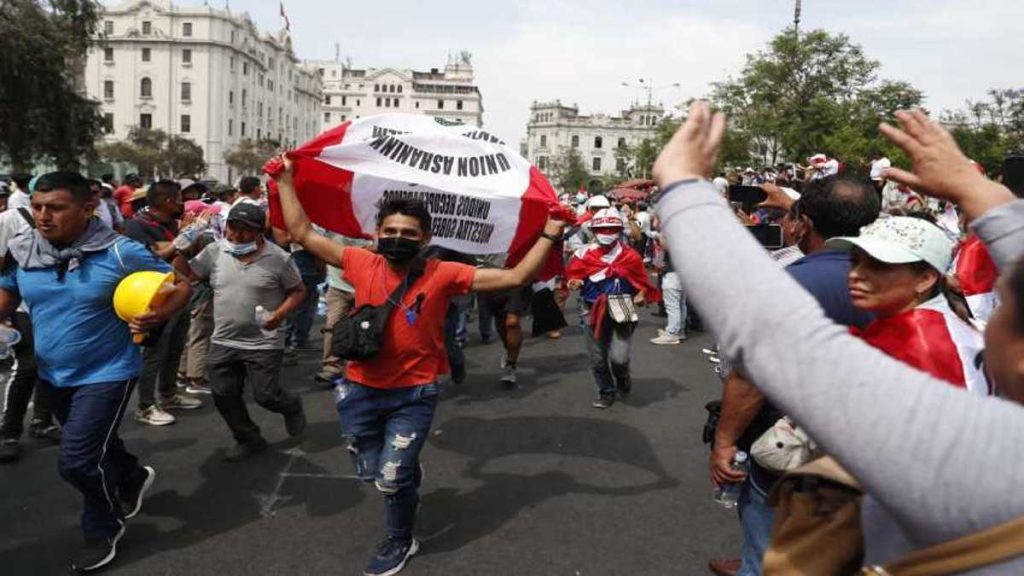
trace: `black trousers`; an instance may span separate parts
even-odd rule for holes
[[[208,377],[217,409],[231,430],[236,441],[243,444],[255,442],[260,436],[260,429],[251,419],[244,400],[243,391],[246,384],[250,386],[256,403],[269,411],[285,415],[302,411],[301,399],[280,387],[280,373],[283,350],[249,350],[228,347],[211,343],[208,359]]]
[[[187,338],[190,324],[190,315],[188,310],[184,309],[175,314],[164,326],[154,345],[143,348],[143,364],[138,383],[138,409],[146,409],[156,402],[155,394],[158,388],[161,399],[174,397],[177,391],[176,384],[177,371]]]
[[[21,341],[14,346],[14,362],[4,394],[2,425],[0,423],[0,437],[17,439],[22,435],[24,419],[28,405],[34,394],[33,422],[40,422],[47,426],[51,424],[53,418],[50,386],[37,378],[37,368],[34,351],[33,334],[31,320],[26,312],[14,312],[12,319],[15,327],[22,335]]]

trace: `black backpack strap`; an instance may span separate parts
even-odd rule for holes
[[[389,310],[393,310],[397,304],[399,304],[404,297],[406,293],[425,272],[425,262],[415,262],[407,274],[405,278],[388,297],[384,304]]]
[[[24,220],[28,223],[30,227],[34,229],[37,226],[31,213],[27,208],[23,207],[18,207],[17,210]]]

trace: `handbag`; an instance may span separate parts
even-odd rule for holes
[[[607,296],[607,308],[608,314],[612,322],[616,324],[626,324],[639,322],[639,316],[632,296],[628,294],[616,294]],[[618,289],[619,280],[616,278],[615,283]]]
[[[414,265],[405,278],[388,297],[384,304],[378,306],[366,305],[356,308],[347,315],[342,317],[331,327],[332,337],[332,355],[347,360],[367,360],[377,355],[382,347],[384,334],[388,321],[396,303],[400,303],[408,290],[424,272],[424,266]]]
[[[920,549],[880,566],[862,566],[863,540],[860,518],[860,505],[863,494],[857,481],[832,458],[824,456],[788,473],[775,485],[769,497],[769,504],[775,507],[775,520],[771,544],[764,557],[762,568],[764,576],[779,576],[797,574],[828,576],[947,576],[1002,562],[1024,554],[1024,516],[999,525],[947,542]]]
[[[806,432],[787,417],[781,417],[751,445],[750,456],[762,467],[772,472],[781,473],[796,469],[810,461],[814,454],[816,445]]]

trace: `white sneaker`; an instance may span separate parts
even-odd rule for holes
[[[660,329],[657,329],[657,334],[659,337],[662,336],[669,335],[669,334],[666,330],[662,329],[658,328]]]
[[[180,409],[189,410],[201,407],[203,404],[201,400],[180,394],[176,394],[173,397],[161,399],[159,403],[162,409],[166,410],[175,409]]]
[[[176,421],[175,417],[165,411],[159,406],[155,404],[143,410],[136,410],[134,417],[136,421],[155,426],[163,426],[172,424]]]
[[[675,345],[680,344],[682,340],[678,337],[667,333],[658,336],[658,337],[650,339],[650,343],[658,345]]]
[[[504,373],[500,380],[503,384],[511,386],[517,384],[517,369],[515,365],[506,363],[504,367]]]

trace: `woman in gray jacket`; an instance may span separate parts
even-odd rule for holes
[[[829,321],[812,298],[781,270],[743,228],[707,178],[711,175],[725,127],[724,116],[711,113],[706,102],[693,104],[688,118],[663,151],[653,170],[662,193],[657,211],[672,259],[685,288],[714,330],[724,353],[758,377],[757,385],[784,412],[800,422],[819,443],[859,480],[866,493],[862,514],[866,564],[883,564],[911,551],[969,535],[1024,515],[1024,464],[1019,456],[1024,424],[1024,263],[1016,263],[1024,251],[1024,200],[1016,200],[1006,188],[977,174],[947,131],[918,111],[897,113],[902,129],[882,124],[882,133],[905,151],[914,164],[913,172],[889,168],[885,177],[958,204],[1004,274],[999,289],[1002,302],[986,329],[986,362],[1002,398],[980,397],[954,388],[886,356]],[[1024,574],[1024,556],[976,570],[970,574]]]

